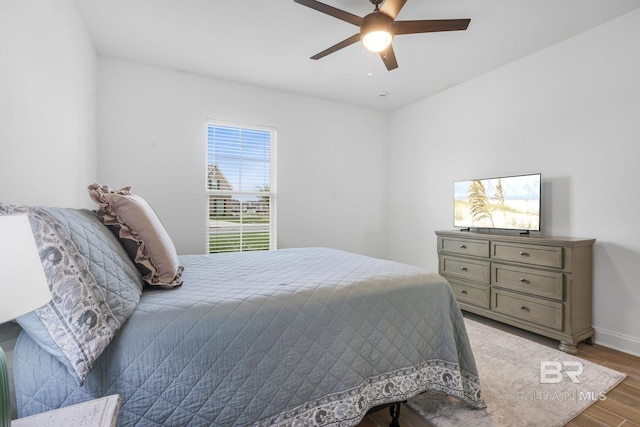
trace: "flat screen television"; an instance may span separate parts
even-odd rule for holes
[[[462,228],[497,229],[529,231],[540,231],[541,199],[541,174],[524,175],[500,177],[454,182],[454,226]]]

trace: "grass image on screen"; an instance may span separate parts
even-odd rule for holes
[[[466,228],[486,228],[509,229],[540,231],[540,174],[534,174],[455,182],[454,187],[454,226]]]

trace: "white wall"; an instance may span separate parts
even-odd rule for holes
[[[389,257],[437,270],[435,229],[452,229],[453,207],[453,182],[457,180],[541,171],[543,179],[543,231],[549,234],[596,238],[594,277],[594,325],[598,343],[640,355],[640,292],[637,269],[640,262],[640,202],[637,173],[640,149],[640,9],[622,17],[516,62],[391,114],[389,150],[390,168]]]
[[[75,3],[71,0],[1,0],[0,5],[0,202],[82,207],[92,205],[85,188],[96,175],[96,122],[97,56]]]
[[[98,109],[99,173],[100,183],[115,187],[133,185],[133,192],[144,197],[155,210],[167,229],[180,253],[203,253],[206,249],[206,200],[205,196],[206,150],[206,119],[212,119],[273,127],[277,129],[278,247],[326,246],[376,256],[386,256],[386,170],[385,153],[387,116],[379,112],[305,97],[101,57],[99,61],[99,104]]]

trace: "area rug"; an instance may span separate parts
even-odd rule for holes
[[[596,401],[606,398],[605,394],[625,378],[625,374],[494,328],[473,320],[464,319],[479,373],[482,396],[487,404],[487,409],[476,410],[453,398],[439,394],[428,392],[410,399],[407,404],[423,418],[435,427],[488,427],[535,426],[546,427],[563,426]]]

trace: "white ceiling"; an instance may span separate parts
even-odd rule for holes
[[[640,7],[640,0],[409,0],[396,19],[401,20],[471,18],[471,23],[466,31],[396,36],[393,43],[400,68],[388,72],[377,55],[367,53],[359,42],[317,61],[308,58],[359,31],[357,27],[288,0],[77,0],[99,55],[117,58],[202,75],[387,111],[392,111],[516,60]],[[325,3],[360,16],[372,12],[373,6],[366,0],[326,0]]]

